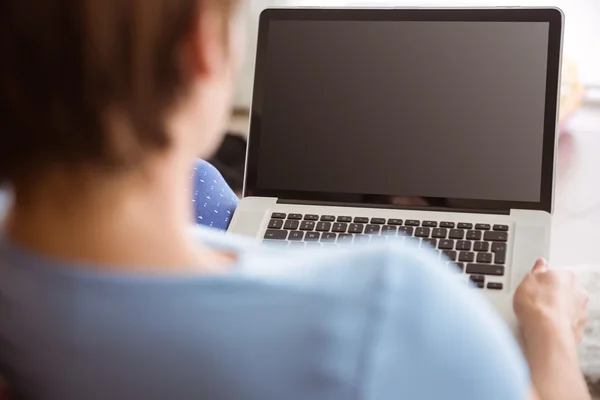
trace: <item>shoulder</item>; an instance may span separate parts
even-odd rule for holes
[[[194,166],[192,178],[196,181],[203,181],[203,183],[210,183],[218,185],[226,185],[225,181],[222,175],[217,168],[208,162],[204,160],[198,159]]]
[[[415,295],[415,290],[419,291],[438,290],[438,286],[445,287],[449,285],[457,286],[458,277],[453,270],[431,253],[418,248],[410,241],[405,244],[376,242],[370,245],[360,246],[353,246],[297,248],[262,246],[252,240],[202,227],[194,227],[190,232],[194,240],[219,250],[232,252],[238,255],[237,272],[247,278],[267,283],[294,286],[312,290],[348,290],[348,288],[371,285],[376,281],[380,282],[380,290],[396,291],[409,286],[412,291],[404,293],[409,296]],[[449,284],[438,285],[441,281]]]
[[[322,301],[322,310],[330,309],[328,304],[343,303],[356,316],[362,316],[364,325],[359,360],[362,373],[356,380],[365,398],[379,399],[401,394],[411,398],[445,398],[449,400],[471,398],[485,398],[489,400],[513,398],[523,398],[529,389],[529,378],[525,362],[512,335],[481,294],[465,284],[463,278],[435,256],[412,246],[401,248],[391,245],[376,245],[368,247],[340,248],[334,251],[259,251],[250,256],[244,265],[243,274],[256,280],[273,283],[279,290],[287,288],[286,294],[301,292],[305,302]],[[328,318],[338,318],[330,314]]]
[[[447,270],[445,265],[427,252],[423,252],[410,245],[403,248],[390,244],[379,243],[368,246],[353,246],[332,248],[300,249],[283,249],[255,248],[243,254],[240,265],[242,274],[254,279],[316,292],[323,291],[333,294],[346,295],[350,293],[363,293],[367,288],[374,295],[394,292],[396,297],[407,297],[417,295],[416,290],[425,294],[436,286],[435,281],[450,281],[457,280],[456,276]]]

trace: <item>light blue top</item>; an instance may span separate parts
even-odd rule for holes
[[[430,400],[526,400],[530,382],[526,365],[511,335],[474,289],[469,289],[428,253],[381,244],[365,247],[293,251],[269,249],[200,228],[195,233],[205,244],[237,252],[238,259],[231,272],[221,276],[136,276],[95,272],[31,254],[0,236],[0,372],[25,398],[37,400],[122,400],[185,399],[244,400]]]

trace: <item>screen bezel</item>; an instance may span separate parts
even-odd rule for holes
[[[357,194],[264,189],[258,187],[258,167],[261,138],[261,124],[264,95],[264,86],[267,70],[266,62],[268,49],[269,26],[272,21],[436,21],[544,22],[549,23],[549,33],[545,114],[543,142],[543,151],[540,202],[503,201],[435,198],[427,199],[427,206],[421,208],[466,210],[471,209],[505,212],[512,209],[541,210],[551,213],[553,208],[554,176],[557,136],[557,120],[563,27],[563,13],[558,9],[405,9],[266,9],[260,17],[254,86],[244,187],[244,197],[270,197],[297,202],[322,202],[339,204],[384,206],[403,208],[407,207],[393,205],[392,197],[365,193],[358,196],[362,199],[357,202]]]

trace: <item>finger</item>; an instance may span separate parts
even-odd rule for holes
[[[577,323],[575,329],[576,342],[580,344],[583,340],[586,332],[585,329],[588,321],[587,318],[581,318]]]
[[[580,288],[577,294],[580,301],[583,306],[586,310],[589,303],[589,294],[585,289],[581,288]]]
[[[575,335],[575,340],[577,345],[581,344],[582,340],[583,342],[584,336],[585,336],[583,331],[578,330]]]
[[[540,273],[545,272],[549,269],[548,266],[548,262],[544,259],[542,258],[538,260],[532,270],[532,273]]]

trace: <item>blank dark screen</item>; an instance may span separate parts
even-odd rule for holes
[[[269,29],[260,124],[261,134],[256,185],[261,189],[336,193],[533,202],[540,202],[549,32],[549,24],[541,22],[498,22],[272,21]]]

